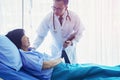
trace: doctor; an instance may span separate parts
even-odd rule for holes
[[[38,48],[43,41],[46,36],[49,30],[51,33],[53,38],[53,42],[51,46],[52,55],[55,57],[58,56],[59,58],[62,54],[58,52],[62,51],[63,48],[67,54],[68,57],[70,61],[70,63],[74,63],[78,62],[76,60],[76,50],[75,45],[76,47],[76,42],[78,42],[83,32],[84,28],[78,16],[73,12],[68,10],[68,4],[69,0],[52,0],[54,1],[53,4],[52,9],[53,7],[53,11],[48,14],[44,19],[41,24],[38,28],[37,31],[37,35],[35,41],[33,45],[36,48]],[[70,38],[72,39],[67,39]]]

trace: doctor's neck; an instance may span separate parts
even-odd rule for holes
[[[64,13],[60,14],[57,14],[55,13],[53,14],[59,17],[64,15],[67,11],[67,9]]]

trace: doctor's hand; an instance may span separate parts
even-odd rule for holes
[[[68,40],[64,42],[63,47],[63,48],[67,48],[67,47],[72,45],[72,41]]]

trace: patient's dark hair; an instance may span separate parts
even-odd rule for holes
[[[63,1],[65,5],[68,5],[69,0],[53,0],[56,1]]]
[[[22,44],[21,41],[22,38],[25,34],[23,29],[14,29],[16,30],[9,31],[6,35],[16,46],[18,49],[21,49]]]

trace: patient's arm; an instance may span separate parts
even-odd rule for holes
[[[61,62],[62,62],[62,58],[58,58],[58,59],[48,61],[44,61],[43,64],[43,69],[53,68],[55,66]]]

